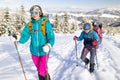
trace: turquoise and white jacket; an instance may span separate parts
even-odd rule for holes
[[[43,33],[42,33],[40,25],[41,25],[42,20],[46,18],[47,17],[41,17],[40,19],[36,21],[37,20],[31,19],[32,23],[32,30],[35,30],[37,32],[30,32],[28,23],[27,23],[22,31],[21,36],[19,42],[23,44],[29,40],[29,37],[31,39],[30,44],[30,52],[34,55],[38,56],[42,56],[46,54],[45,53],[42,48],[46,43],[52,44],[50,45],[53,46],[54,44],[55,36],[54,38],[54,33],[52,27],[52,26],[49,20],[46,21],[46,35],[45,37]]]

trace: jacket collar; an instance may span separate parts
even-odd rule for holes
[[[32,18],[31,17],[31,21],[34,23],[39,22],[43,19],[41,17],[37,20],[36,20]]]

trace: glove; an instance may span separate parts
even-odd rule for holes
[[[76,41],[78,37],[76,36],[74,36],[73,39],[74,40]]]
[[[14,43],[14,41],[18,41],[20,38],[20,36],[14,34],[10,36],[10,38]]]
[[[16,39],[17,41],[18,39],[18,38],[16,34],[13,34],[12,37]]]
[[[47,44],[43,46],[43,50],[46,54],[47,53],[50,51],[51,47],[51,46],[48,42]]]
[[[97,46],[98,42],[97,40],[94,40],[92,43],[93,46]]]

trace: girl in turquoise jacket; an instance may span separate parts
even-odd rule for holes
[[[83,62],[84,60],[85,64],[85,65],[89,65],[87,64],[90,63],[90,67],[89,71],[92,72],[94,71],[95,60],[96,50],[98,48],[96,48],[99,44],[100,46],[100,40],[98,34],[93,30],[91,30],[91,27],[89,23],[85,23],[83,27],[84,29],[84,31],[82,31],[79,37],[74,36],[73,39],[76,40],[80,41],[84,40],[83,44],[84,42],[84,47],[82,51],[81,58]],[[90,60],[86,57],[89,52],[90,52]]]
[[[46,21],[45,26],[46,35],[43,34],[41,26],[43,20],[47,20],[46,19],[45,15],[44,17],[43,14],[41,7],[39,5],[35,5],[31,7],[30,12],[31,13],[32,31],[30,31],[29,27],[29,23],[26,24],[21,34],[21,36],[19,42],[20,43],[24,44],[26,42],[30,39],[31,39],[30,44],[30,51],[32,55],[32,58],[34,63],[37,68],[39,79],[40,80],[45,80],[46,76],[49,76],[50,79],[50,76],[48,75],[47,66],[47,61],[49,54],[47,53],[49,53],[51,48],[54,44],[54,38],[55,40],[54,33],[52,27],[52,26],[49,20]]]

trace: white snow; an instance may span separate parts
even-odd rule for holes
[[[76,53],[75,44],[73,40],[72,39],[74,35],[75,35],[79,36],[81,31],[77,31],[73,34],[55,34],[55,44],[51,52],[51,54],[48,63],[48,67],[50,75],[52,79],[53,80],[120,80],[120,36],[114,36],[104,35],[103,37],[103,41],[101,46],[97,51],[98,65],[98,69],[96,66],[95,69],[95,73],[90,75],[87,69],[84,69],[84,63],[79,59],[78,62],[79,67],[76,67]],[[19,62],[18,55],[11,37],[0,37],[0,80],[25,80],[23,74],[21,67]],[[32,61],[30,52],[29,51],[29,41],[23,45],[18,45],[19,52],[23,63],[27,80],[38,80],[37,76],[37,72],[35,67]],[[81,53],[83,46],[83,42],[77,42],[77,53],[78,58],[80,58]],[[89,58],[89,54],[87,57]]]
[[[73,15],[77,17],[83,16],[84,17],[99,17],[97,16],[104,18],[102,17],[109,18],[120,18],[120,16],[108,14],[102,13],[104,14],[86,14],[82,13],[78,14],[71,13],[71,15]]]
[[[103,14],[99,16],[101,17],[112,18],[120,18],[119,16],[108,14]]]

